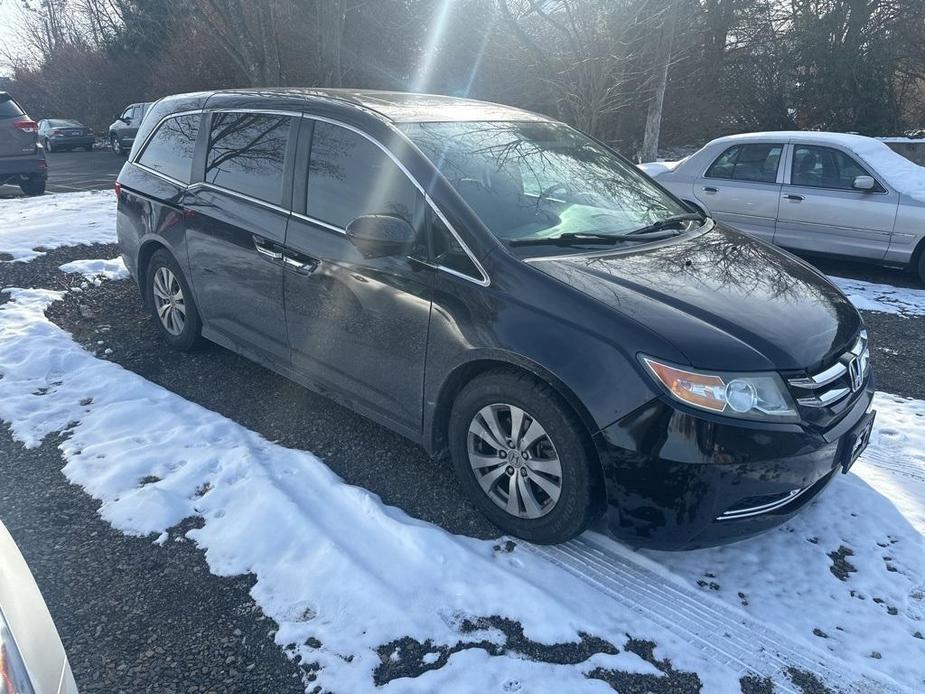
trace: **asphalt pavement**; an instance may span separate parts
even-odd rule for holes
[[[122,166],[125,162],[125,158],[114,154],[106,149],[98,149],[91,152],[81,150],[75,151],[47,153],[48,173],[47,192],[56,192],[61,193],[111,188]],[[18,186],[0,185],[0,198],[22,197],[22,193]]]

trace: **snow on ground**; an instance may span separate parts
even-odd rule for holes
[[[51,432],[68,430],[71,434],[61,447],[66,462],[64,473],[102,503],[100,514],[125,533],[156,537],[189,516],[201,516],[206,524],[187,535],[205,549],[211,571],[221,575],[252,573],[258,578],[252,593],[265,612],[279,623],[278,644],[297,644],[289,654],[323,666],[317,683],[350,692],[373,691],[372,673],[382,662],[375,648],[405,636],[441,644],[500,638],[494,630],[462,633],[462,619],[497,615],[521,621],[528,637],[547,643],[579,640],[579,631],[609,639],[622,650],[618,655],[598,654],[579,665],[558,665],[472,653],[454,655],[447,666],[412,680],[395,680],[391,687],[406,691],[471,691],[475,681],[496,692],[513,676],[525,690],[607,691],[604,683],[588,681],[583,674],[597,667],[654,673],[653,666],[621,648],[628,634],[658,641],[658,657],[671,657],[676,667],[700,671],[709,691],[735,691],[738,677],[732,670],[705,663],[698,651],[624,608],[601,609],[599,593],[530,552],[496,552],[494,543],[454,536],[381,503],[378,497],[343,482],[312,454],[272,444],[250,431],[83,350],[68,334],[47,320],[42,312],[61,293],[38,289],[12,289],[10,301],[0,305],[0,416],[26,446],[36,446]],[[311,637],[322,642],[318,649],[305,644]]]
[[[60,265],[59,269],[66,273],[79,273],[89,280],[97,281],[101,279],[114,280],[129,278],[129,274],[122,257],[109,260],[97,259],[77,260]]]
[[[925,290],[905,288],[831,276],[829,278],[849,299],[858,309],[878,312],[889,313],[907,317],[916,316],[925,316]]]
[[[13,260],[28,261],[43,254],[42,250],[71,245],[101,243],[115,243],[116,200],[111,190],[47,195],[4,200],[0,206],[0,253],[10,254]]]

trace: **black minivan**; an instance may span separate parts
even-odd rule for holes
[[[185,351],[204,337],[279,372],[420,443],[439,460],[448,456],[466,493],[503,531],[537,542],[564,542],[604,515],[611,533],[636,546],[679,548],[704,546],[742,537],[779,524],[807,504],[840,471],[847,471],[867,443],[873,418],[867,334],[857,311],[827,279],[798,259],[695,213],[602,143],[547,117],[496,104],[431,95],[341,90],[277,89],[216,91],[168,97],[152,105],[117,182],[119,243],[166,343]]]

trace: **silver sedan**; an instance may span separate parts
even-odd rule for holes
[[[737,135],[715,139],[685,160],[639,165],[678,197],[732,227],[778,245],[799,251],[854,258],[914,270],[925,283],[925,167],[914,164],[874,138],[835,133],[782,131]]]

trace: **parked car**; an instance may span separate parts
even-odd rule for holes
[[[37,146],[37,125],[8,93],[0,91],[0,185],[7,184],[19,185],[25,195],[41,195],[45,190],[47,175],[47,164],[43,150]]]
[[[76,120],[52,119],[44,119],[38,122],[38,137],[46,152],[60,151],[81,148],[91,152],[95,141],[95,137],[91,129]]]
[[[820,132],[794,132],[780,131],[720,137],[676,165],[660,163],[641,165],[663,186],[682,199],[732,227],[784,247],[798,251],[844,257],[911,269],[925,282],[925,169],[890,149],[884,142],[863,136]]]
[[[112,151],[116,154],[122,156],[127,154],[132,146],[139,128],[151,104],[150,102],[130,104],[122,113],[116,116],[114,121],[109,127],[109,141]]]
[[[0,691],[4,694],[77,694],[77,689],[65,651],[45,602],[25,561],[5,526],[0,522]]]
[[[491,520],[506,532],[537,542],[564,542],[605,512],[612,532],[636,545],[676,548],[708,545],[764,530],[793,515],[857,458],[867,442],[873,419],[867,337],[859,313],[829,281],[802,261],[691,211],[607,147],[565,125],[515,108],[447,97],[382,92],[287,89],[179,95],[155,103],[116,182],[121,252],[167,345],[188,351],[205,338],[249,357],[420,443],[439,460],[447,453],[464,490]]]

